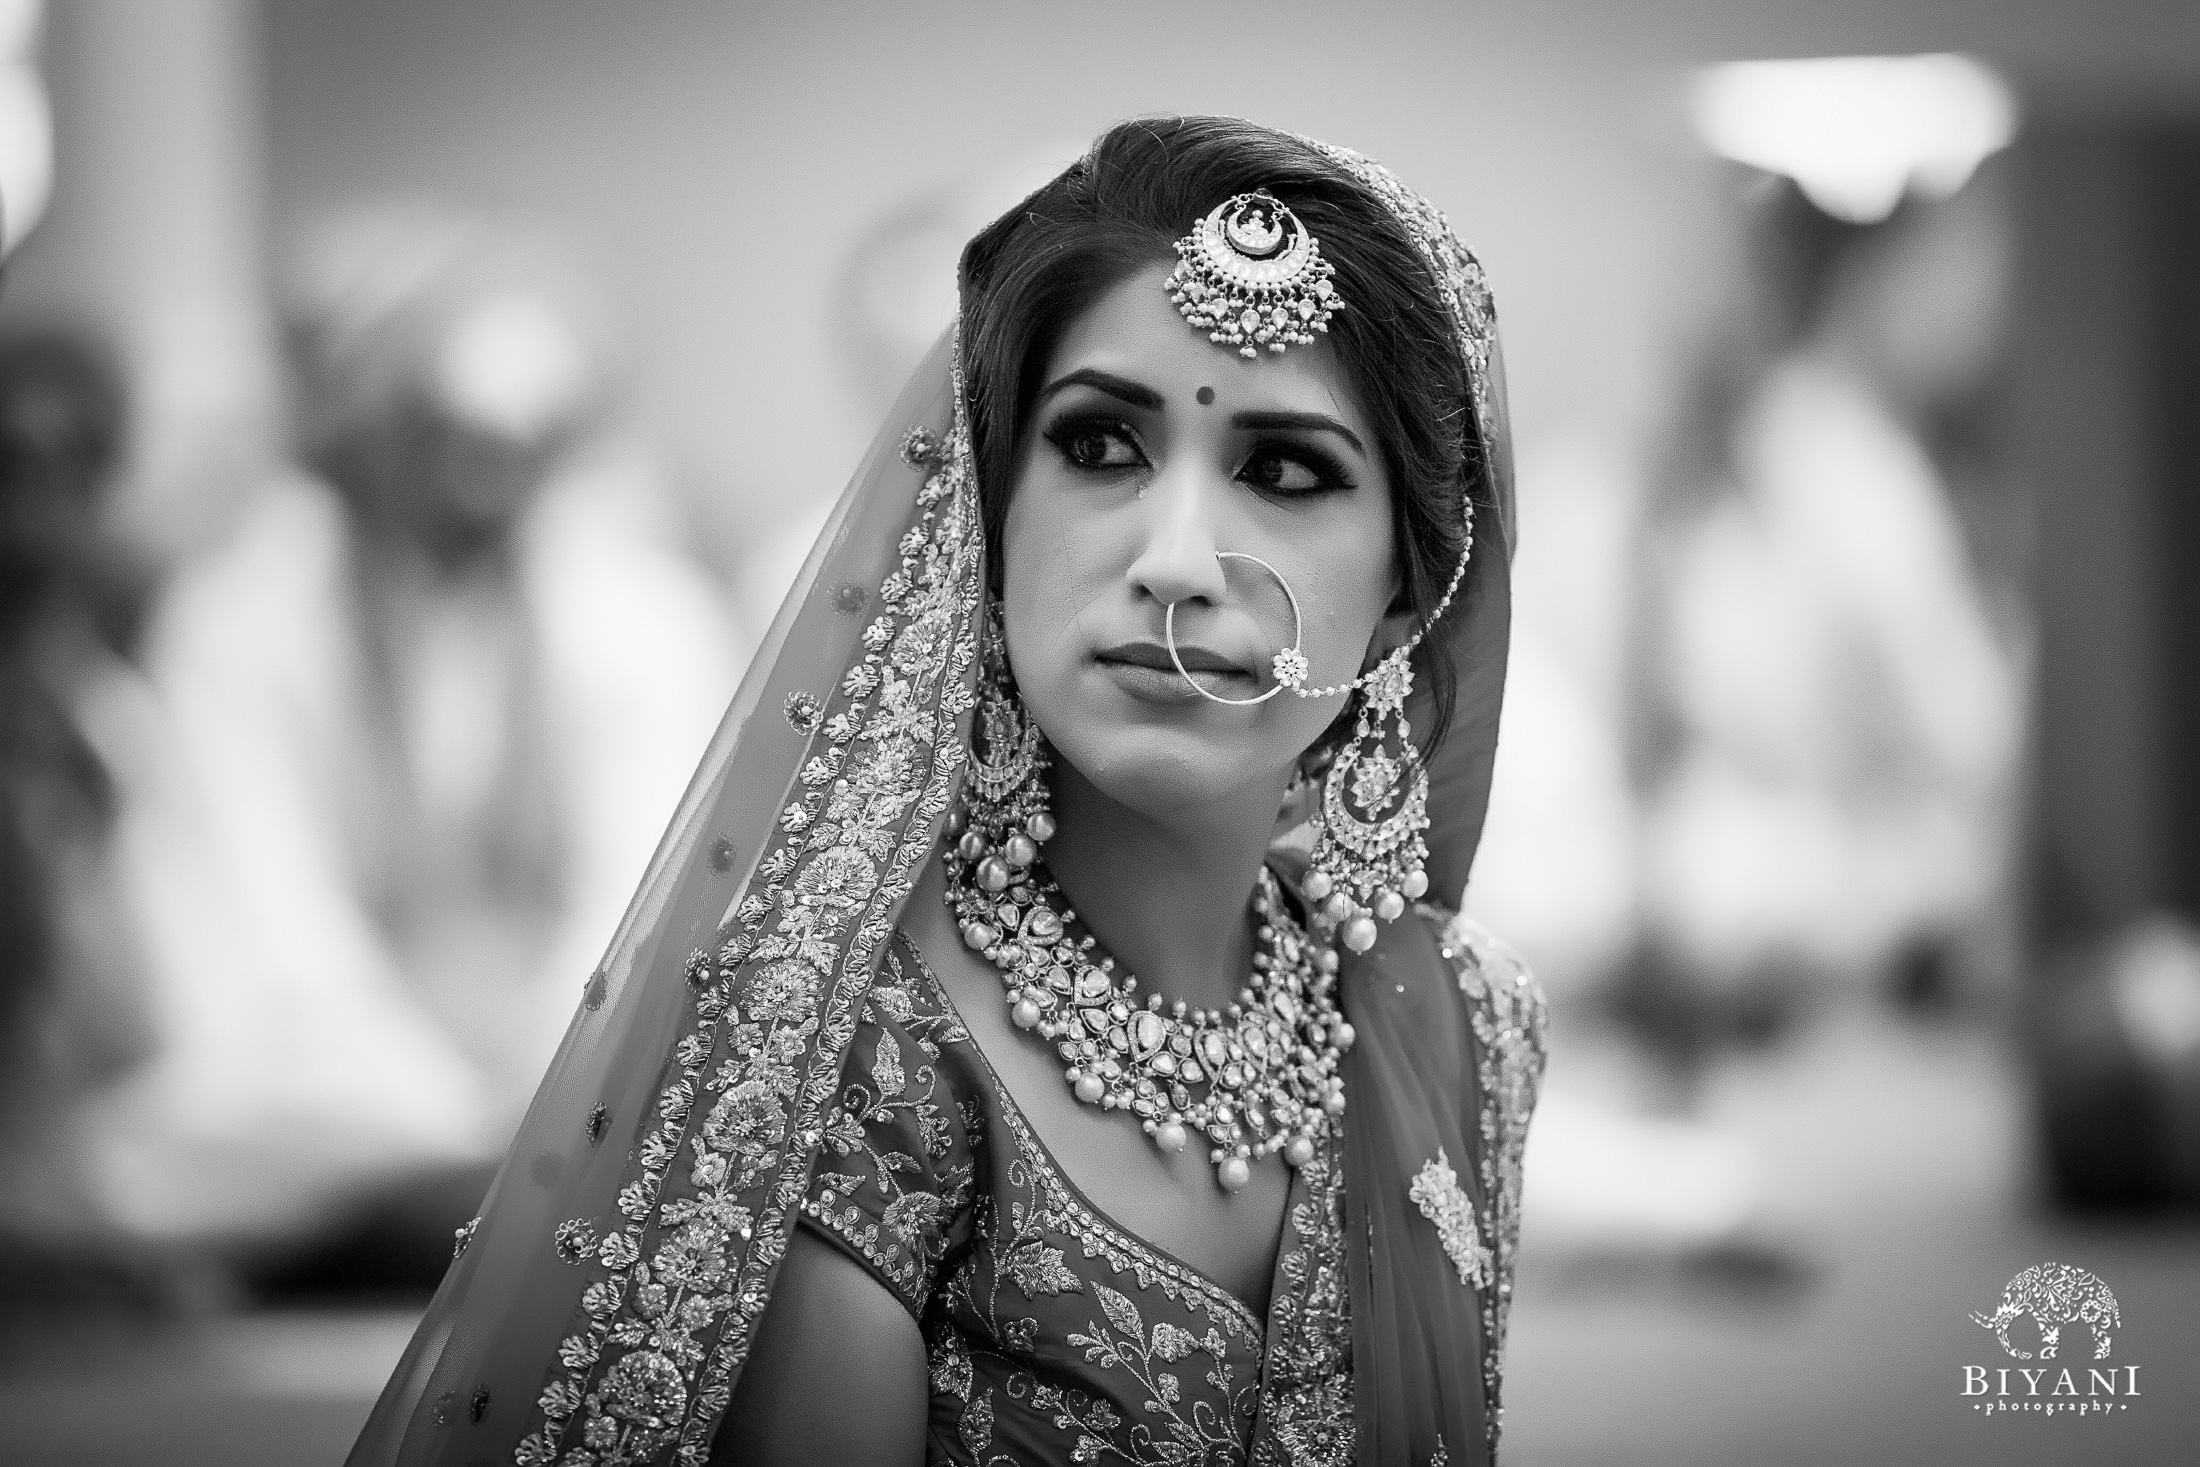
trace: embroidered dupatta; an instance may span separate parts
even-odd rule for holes
[[[785,1257],[858,1019],[967,757],[967,715],[973,703],[985,551],[959,364],[951,337],[922,364],[833,514],[759,651],[570,1028],[476,1220],[461,1231],[453,1264],[349,1458],[350,1464],[704,1465]],[[1495,1454],[1498,1357],[1517,1229],[1518,1153],[1540,1063],[1540,1004],[1524,976],[1484,961],[1494,949],[1462,927],[1401,920],[1344,971],[1345,1003],[1362,1037],[1349,1058],[1345,1136],[1359,1462],[1487,1461]],[[1460,891],[1483,820],[1504,670],[1512,484],[1493,320],[1479,267],[1434,209],[1358,154],[1313,146],[1385,200],[1423,248],[1466,352],[1486,462],[1477,567],[1443,627],[1461,673],[1460,718],[1431,766],[1432,887]],[[1273,1430],[1256,1429],[1255,1461],[1297,1460]]]

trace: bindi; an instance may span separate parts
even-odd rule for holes
[[[1203,385],[1197,389],[1196,400],[1203,406],[1212,404],[1215,399],[1215,393],[1212,387]]]

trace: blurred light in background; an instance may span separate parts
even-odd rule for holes
[[[51,190],[53,167],[52,111],[37,59],[44,0],[0,0],[0,257],[10,252],[42,218]]]
[[[1942,54],[1900,57],[1832,57],[1734,62],[1703,69],[1692,81],[1689,115],[1699,139],[1718,155],[1793,179],[1814,203],[1836,217],[1861,225],[1887,218],[1908,191],[1929,199],[1947,198],[1963,186],[1983,159],[2007,145],[2016,134],[2017,108],[2010,88],[1993,70],[1966,55]]]

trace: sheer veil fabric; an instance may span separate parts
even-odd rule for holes
[[[922,363],[841,499],[757,654],[600,968],[586,979],[574,1020],[476,1220],[349,1459],[351,1465],[704,1463],[765,1309],[816,1159],[851,1039],[909,891],[929,858],[966,756],[986,570],[957,349],[952,333]],[[1360,1463],[1486,1462],[1495,1454],[1498,1361],[1517,1225],[1519,1147],[1541,1062],[1541,1001],[1517,963],[1452,913],[1425,907],[1429,921],[1400,920],[1344,971],[1344,1000],[1361,1038],[1348,1058],[1346,1132],[1357,1452]],[[1510,453],[1492,314],[1479,267],[1434,209],[1359,155],[1313,143],[1330,162],[1381,196],[1421,246],[1467,354],[1484,456],[1475,560],[1460,602],[1440,626],[1460,673],[1456,717],[1431,769],[1431,889],[1456,894],[1467,879],[1486,804],[1504,676],[1512,515]],[[1440,1160],[1473,1210],[1469,1252],[1422,1199]],[[1256,1428],[1255,1461],[1299,1460]],[[1277,865],[1288,875],[1301,832],[1281,834]]]

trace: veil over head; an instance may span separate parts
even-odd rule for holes
[[[460,1231],[454,1262],[349,1459],[354,1464],[704,1464],[765,1310],[823,1139],[821,1123],[901,909],[938,836],[966,759],[986,572],[984,535],[956,337],[950,332],[921,364],[837,505],[757,654],[602,963],[582,985],[577,1013],[476,1220]],[[1469,1004],[1470,1023],[1375,1001],[1406,969],[1443,976],[1415,993],[1473,997],[1461,930],[1402,920],[1344,970],[1344,1001],[1362,1037],[1348,1056],[1346,1129],[1357,1453],[1363,1464],[1485,1460],[1495,1447],[1497,1357],[1517,1225],[1517,1151],[1498,1092],[1534,1084],[1519,1034]],[[1455,721],[1430,764],[1431,889],[1456,895],[1466,883],[1487,801],[1505,667],[1512,523],[1511,457],[1493,315],[1480,267],[1435,209],[1360,155],[1312,143],[1330,164],[1381,198],[1418,246],[1466,356],[1484,464],[1475,566],[1439,627],[1459,674]],[[1496,1261],[1479,1288],[1449,1285],[1457,1261],[1408,1194],[1438,1156],[1456,1164]]]

